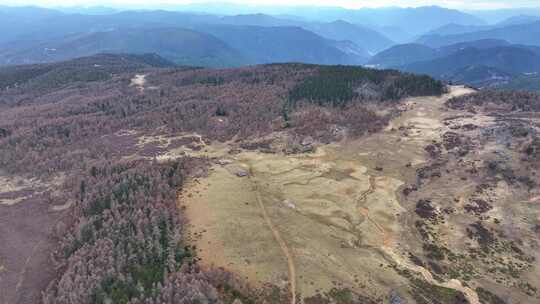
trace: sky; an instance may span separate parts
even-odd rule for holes
[[[529,7],[540,7],[540,0],[218,0],[212,2],[232,2],[251,5],[305,5],[328,6],[339,6],[349,8],[374,7],[394,6],[409,7],[414,7],[428,5],[437,5],[450,8],[463,9],[493,9],[506,8]],[[51,7],[58,6],[86,6],[99,5],[122,6],[130,6],[147,5],[153,3],[166,5],[177,4],[184,4],[196,2],[211,2],[208,0],[199,1],[195,0],[157,0],[153,1],[145,0],[0,0],[0,4],[9,5],[35,5]]]

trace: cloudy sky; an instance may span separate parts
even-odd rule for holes
[[[445,7],[463,9],[490,9],[505,8],[528,7],[540,7],[540,0],[223,0],[214,1],[210,0],[199,1],[195,0],[157,0],[151,2],[163,4],[183,4],[197,2],[231,2],[254,5],[260,4],[267,5],[308,5],[331,6],[340,6],[350,8],[370,7],[393,6],[411,7],[427,5],[437,5]],[[112,5],[116,6],[129,5],[149,5],[149,0],[0,0],[0,4],[13,5],[25,5],[32,4],[44,6],[76,6],[99,5]]]

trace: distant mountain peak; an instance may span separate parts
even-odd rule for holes
[[[540,21],[540,16],[536,16],[530,15],[521,14],[519,15],[510,17],[498,23],[497,22],[497,26],[504,26],[519,25],[523,24],[534,23]]]
[[[331,23],[331,24],[342,25],[352,25],[351,23],[346,21],[342,19],[337,19],[339,20],[336,20],[332,22]]]

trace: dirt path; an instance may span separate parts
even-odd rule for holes
[[[375,180],[375,176],[371,175],[369,179],[369,186],[368,190],[365,191],[360,194],[356,201],[358,205],[366,200],[369,195],[373,194],[376,189]]]
[[[268,227],[272,232],[274,238],[279,245],[282,252],[287,260],[289,283],[291,295],[291,304],[296,304],[296,271],[292,254],[286,243],[282,237],[278,229],[276,228],[268,214],[261,197],[258,184],[250,176],[250,179],[254,185],[257,201],[260,208],[263,216]]]
[[[389,235],[381,225],[371,217],[370,218],[369,209],[362,206],[362,203],[364,203],[370,195],[374,193],[376,189],[376,184],[375,179],[376,177],[372,175],[369,179],[369,189],[361,193],[357,199],[357,206],[359,213],[363,215],[382,235],[383,242],[383,246],[390,246],[390,239]]]

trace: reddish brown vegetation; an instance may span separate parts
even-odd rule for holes
[[[456,109],[467,109],[473,106],[490,106],[503,107],[506,109],[513,111],[540,111],[540,94],[538,93],[522,91],[496,91],[484,90],[479,92],[450,99],[446,104],[449,108]]]
[[[480,199],[475,199],[469,204],[465,204],[464,209],[468,212],[473,213],[477,215],[480,215],[489,211],[493,208],[491,205],[484,200]]]
[[[433,221],[437,219],[437,215],[438,215],[437,211],[432,205],[430,200],[426,199],[418,200],[415,211],[421,218],[431,220]]]
[[[55,227],[59,245],[54,254],[58,274],[44,294],[44,303],[217,303],[242,298],[244,289],[227,274],[219,271],[205,272],[198,268],[192,249],[187,246],[182,237],[184,220],[176,207],[176,194],[190,168],[197,165],[190,158],[162,164],[148,160],[123,161],[123,156],[134,155],[153,157],[165,151],[154,145],[137,146],[139,135],[167,135],[183,133],[197,133],[209,140],[256,139],[275,131],[286,131],[296,137],[308,135],[327,142],[345,134],[356,136],[380,130],[389,119],[365,108],[365,103],[371,101],[356,96],[335,108],[327,104],[315,105],[306,99],[298,98],[292,108],[287,106],[289,92],[307,78],[320,72],[316,66],[296,65],[269,65],[235,70],[147,70],[145,90],[130,86],[132,74],[126,74],[101,82],[71,84],[61,81],[62,85],[36,89],[6,89],[0,92],[0,168],[12,174],[23,174],[45,178],[55,173],[63,173],[67,176],[62,195],[48,198],[58,206],[70,200],[75,202],[67,218]],[[384,71],[376,79],[393,99],[418,94],[439,84],[430,79],[408,75],[403,78],[396,72],[389,73],[392,79],[387,79]],[[177,139],[171,146],[191,144]],[[428,88],[423,85],[423,80],[430,82]],[[363,69],[354,70],[362,75]]]

